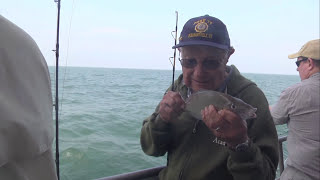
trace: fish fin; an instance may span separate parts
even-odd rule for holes
[[[180,95],[182,100],[186,103],[187,99],[183,97],[183,96],[180,91],[179,94]]]

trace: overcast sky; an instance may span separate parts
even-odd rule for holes
[[[60,65],[92,67],[125,68],[152,69],[173,69],[168,58],[174,55],[171,47],[175,44],[171,34],[175,27],[175,11],[179,12],[178,30],[179,34],[185,22],[191,18],[208,14],[222,20],[227,26],[232,44],[236,50],[235,54],[230,58],[229,64],[235,64],[241,72],[250,73],[285,74],[298,74],[293,60],[288,59],[288,54],[297,52],[306,41],[319,38],[319,0],[241,0],[206,0],[198,1],[176,0],[130,0],[124,1],[94,0],[61,0],[60,52],[61,60]],[[51,51],[55,48],[56,38],[56,29],[57,7],[53,0],[2,0],[0,8],[0,14],[22,28],[35,39],[47,61],[48,65],[55,65],[55,54]],[[180,63],[176,69],[181,69]]]

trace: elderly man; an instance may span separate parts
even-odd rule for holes
[[[52,98],[49,73],[46,62],[40,50],[32,38],[25,32],[7,19],[0,15],[0,111],[0,180],[56,180],[57,178],[52,151],[53,134],[52,113]]]
[[[296,53],[288,56],[291,60],[297,58],[296,64],[301,80],[301,82],[288,88],[282,92],[278,101],[270,110],[276,124],[288,124],[288,142],[287,146],[288,154],[287,165],[281,176],[281,180],[320,180],[320,45],[320,40],[316,39],[308,42]]]
[[[162,170],[159,175],[159,179],[192,179],[251,180],[261,179],[274,180],[278,161],[277,133],[268,107],[268,103],[262,91],[252,82],[242,76],[235,66],[227,66],[228,59],[234,53],[234,49],[230,46],[230,41],[226,26],[217,18],[206,15],[190,19],[184,26],[179,39],[179,44],[172,48],[179,48],[181,55],[181,62],[183,73],[175,82],[173,89],[169,88],[153,114],[143,122],[141,133],[141,145],[144,152],[152,156],[162,156],[167,153],[168,158],[167,167]],[[257,117],[245,120],[241,119],[237,114],[225,109],[217,111],[215,107],[211,105],[202,110],[202,120],[197,119],[185,110],[185,103],[183,99],[187,99],[190,95],[201,90],[210,90],[222,92],[238,98],[258,109],[256,113]]]

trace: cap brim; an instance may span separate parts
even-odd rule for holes
[[[292,59],[297,58],[301,55],[299,53],[295,53],[287,56],[289,57],[287,58]]]
[[[185,46],[196,45],[203,45],[210,46],[218,48],[225,50],[228,50],[230,47],[229,46],[216,43],[204,41],[188,41],[186,42],[182,42],[172,47],[172,49],[173,49]]]

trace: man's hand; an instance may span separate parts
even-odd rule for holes
[[[232,146],[245,142],[248,138],[247,131],[247,125],[246,121],[241,119],[238,115],[231,111],[225,109],[218,111],[216,109],[213,105],[210,105],[206,107],[201,111],[202,115],[202,118],[207,127],[212,131],[215,136],[224,141],[229,145]]]
[[[179,93],[171,91],[168,91],[163,97],[162,101],[160,102],[159,113],[160,116],[162,120],[163,120],[166,122],[170,122],[176,119],[183,111],[185,107],[185,103],[181,97],[181,96]]]

